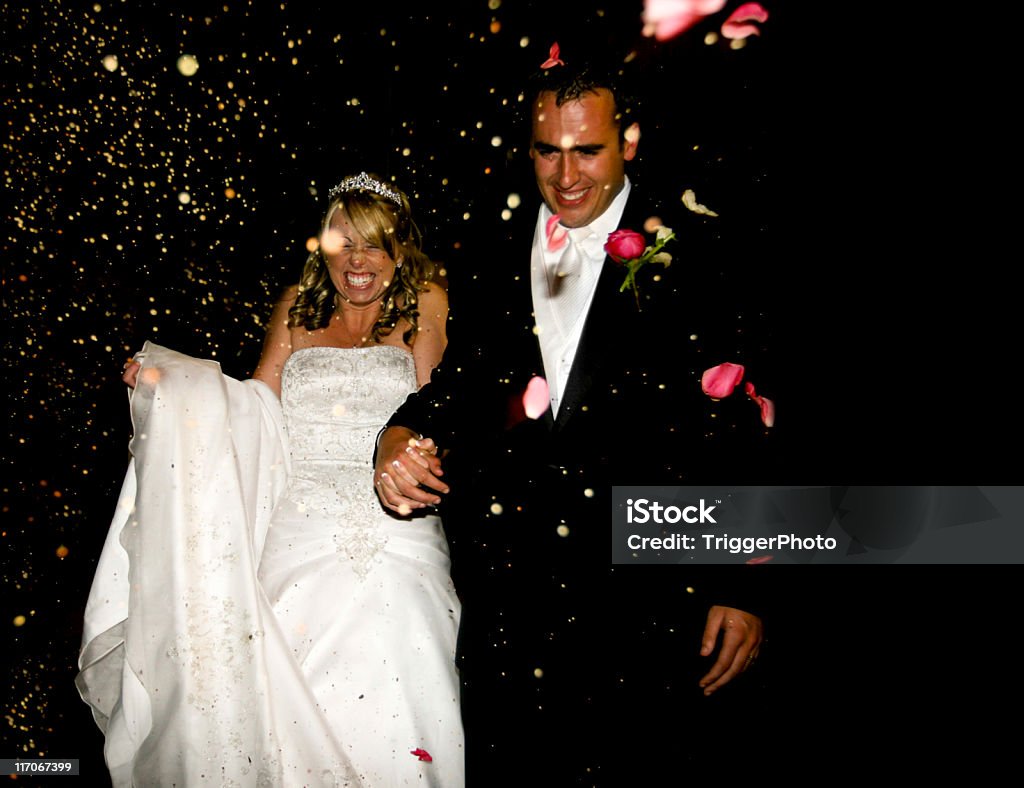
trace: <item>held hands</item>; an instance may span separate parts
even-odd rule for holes
[[[721,606],[712,606],[709,611],[702,641],[701,656],[711,656],[720,633],[722,635],[721,646],[717,659],[699,683],[705,696],[709,696],[737,676],[749,669],[757,657],[763,638],[763,625],[761,619],[742,610]]]
[[[450,488],[439,478],[443,473],[440,460],[437,456],[437,447],[430,438],[421,439],[409,429],[402,427],[388,427],[380,437],[374,474],[375,488],[382,504],[388,509],[404,516],[413,510],[440,503],[441,499],[436,493],[448,493]]]

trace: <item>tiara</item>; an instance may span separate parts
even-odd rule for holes
[[[371,191],[389,199],[401,207],[402,201],[399,193],[380,182],[368,176],[365,171],[356,176],[349,176],[345,178],[338,184],[329,190],[329,198],[333,199],[339,194],[351,191],[360,190]]]

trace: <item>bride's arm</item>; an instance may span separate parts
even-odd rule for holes
[[[421,387],[429,381],[432,370],[439,363],[447,343],[446,326],[448,314],[448,300],[446,291],[436,284],[430,283],[427,291],[420,294],[418,308],[419,313],[418,330],[412,348],[416,369],[418,386]]]
[[[293,285],[285,290],[281,298],[275,306],[268,326],[264,346],[260,360],[252,377],[262,382],[272,389],[280,399],[281,389],[281,375],[284,366],[292,351],[291,329],[287,325],[289,308],[294,304],[298,287]]]

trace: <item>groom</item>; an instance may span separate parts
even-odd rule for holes
[[[531,87],[531,157],[541,198],[532,238],[496,239],[477,256],[485,265],[473,276],[473,292],[452,299],[465,307],[450,324],[450,345],[432,380],[397,411],[380,438],[374,480],[383,505],[397,512],[443,503],[456,583],[464,604],[459,646],[469,785],[521,784],[536,775],[542,784],[643,784],[669,765],[700,759],[693,736],[706,721],[707,698],[752,665],[763,641],[758,602],[738,588],[751,572],[737,567],[613,566],[610,559],[611,485],[735,483],[731,470],[744,461],[727,445],[731,414],[701,393],[701,371],[729,358],[710,356],[714,335],[703,308],[713,291],[697,279],[700,260],[668,269],[650,263],[637,276],[639,294],[620,289],[625,273],[603,250],[609,234],[618,229],[641,231],[658,206],[647,206],[624,172],[640,145],[636,108],[612,70],[556,64],[536,76]],[[548,383],[546,410],[538,418],[524,415],[524,392],[536,376]]]

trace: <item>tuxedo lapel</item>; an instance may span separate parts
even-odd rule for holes
[[[612,332],[622,329],[619,323],[619,306],[616,301],[629,295],[618,293],[620,283],[618,276],[623,270],[606,256],[591,306],[584,327],[555,422],[555,427],[560,430],[576,412],[601,369],[613,360],[612,345]]]
[[[622,336],[636,321],[638,308],[630,292],[619,292],[626,270],[606,256],[569,376],[554,424],[556,429],[562,429],[577,411],[600,372],[613,362],[624,363],[624,359],[616,358],[616,337]],[[644,218],[642,209],[634,191],[630,196],[620,227],[642,230]]]

